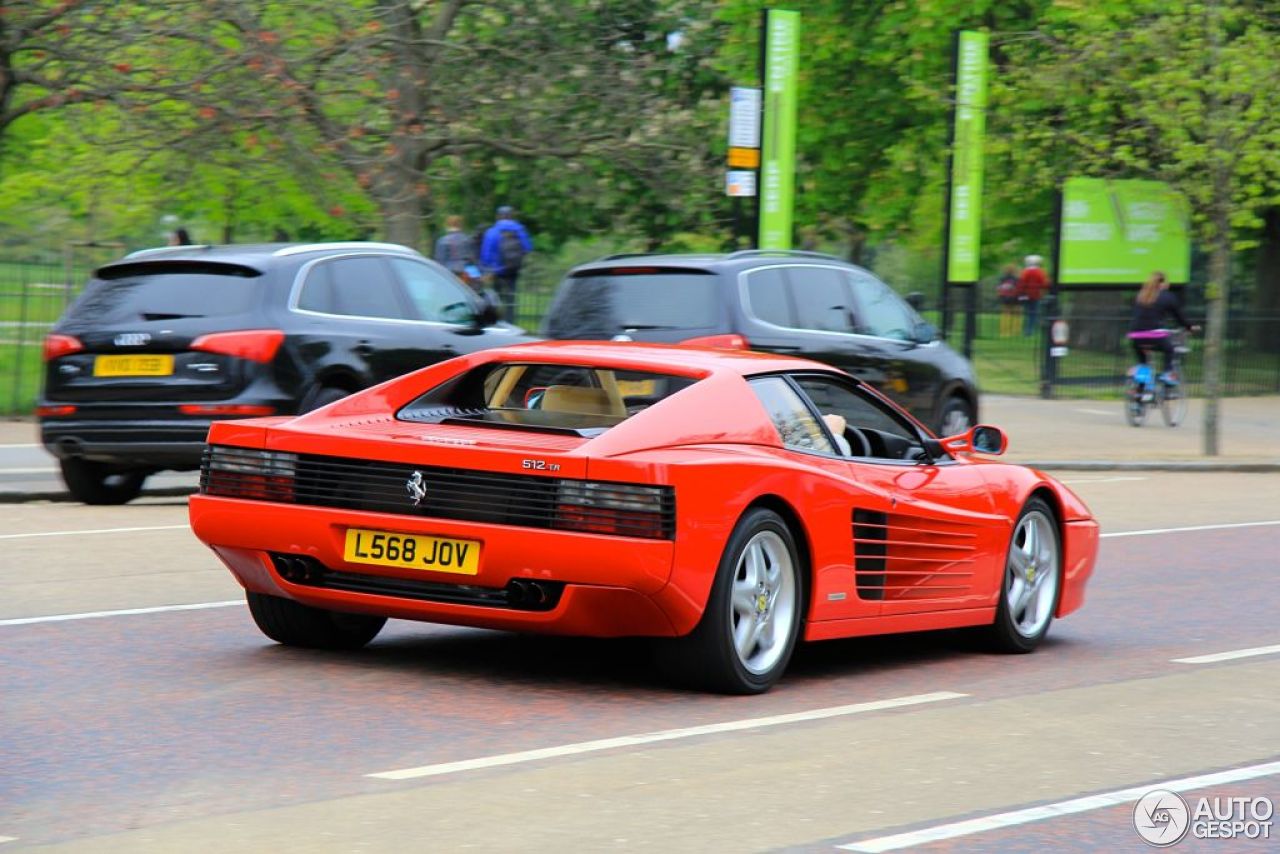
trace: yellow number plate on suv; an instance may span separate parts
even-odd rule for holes
[[[344,558],[347,562],[473,575],[478,574],[481,543],[477,541],[459,540],[429,536],[398,534],[373,530],[352,528],[347,530],[345,537]]]
[[[156,355],[133,354],[129,355],[105,355],[97,356],[94,361],[94,376],[103,377],[128,376],[168,376],[174,373],[174,357],[170,355]]]

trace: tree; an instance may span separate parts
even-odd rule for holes
[[[226,58],[235,57],[238,68],[221,75],[216,91],[206,93],[208,107],[231,121],[269,121],[280,139],[311,142],[310,156],[339,164],[379,207],[386,238],[409,245],[423,244],[425,220],[437,198],[431,180],[441,166],[485,155],[528,164],[541,158],[567,162],[639,149],[664,149],[662,79],[680,58],[668,40],[698,4],[644,0],[566,3],[532,0],[515,10],[474,0],[368,0],[339,4],[311,0],[266,4],[250,0],[211,0],[206,6]],[[525,185],[542,189],[539,176],[523,172]]]
[[[1083,171],[1099,175],[1149,176],[1168,182],[1190,199],[1197,238],[1210,249],[1209,282],[1206,293],[1204,454],[1219,454],[1219,402],[1222,386],[1226,316],[1234,240],[1258,230],[1260,212],[1280,197],[1280,29],[1274,5],[1250,0],[1223,0],[1170,6],[1163,3],[1084,4],[1059,10],[1020,55],[1022,71],[1015,86],[1021,90],[1030,115],[1017,146],[1034,161],[1037,152],[1064,148]]]

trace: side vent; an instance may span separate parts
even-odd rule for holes
[[[888,527],[886,514],[881,512],[855,509],[853,513],[853,529],[856,587],[859,597],[865,600],[880,600],[884,598]]]
[[[893,601],[954,598],[969,594],[973,585],[973,565],[978,535],[974,526],[960,522],[916,515],[854,509],[852,520],[856,590],[861,599]]]

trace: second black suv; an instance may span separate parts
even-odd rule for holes
[[[978,392],[972,365],[938,338],[937,329],[922,319],[894,290],[863,268],[818,253],[748,250],[725,255],[615,255],[574,268],[560,285],[544,323],[544,333],[553,338],[632,340],[671,343],[701,339],[706,343],[801,356],[834,365],[881,390],[942,436],[959,434],[978,421]]]
[[[142,251],[100,268],[45,340],[45,383],[38,409],[44,446],[60,460],[64,480],[73,497],[92,504],[124,503],[137,495],[148,474],[161,469],[197,469],[210,421],[221,418],[298,413],[322,406],[355,391],[435,362],[484,348],[530,341],[517,327],[498,321],[496,308],[439,265],[400,245],[359,243],[184,246]]]

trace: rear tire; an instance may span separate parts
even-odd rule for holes
[[[246,596],[251,615],[260,630],[269,638],[284,645],[329,650],[352,650],[364,647],[377,635],[385,624],[386,618],[360,614],[343,613],[310,607],[285,598],[247,591]]]
[[[314,390],[304,401],[300,409],[300,414],[312,411],[328,405],[349,396],[350,392],[343,389],[331,386],[321,386]]]
[[[771,510],[758,507],[747,512],[738,522],[726,545],[700,622],[691,634],[660,646],[660,663],[665,671],[680,682],[700,689],[729,694],[757,694],[769,690],[780,678],[788,665],[799,635],[805,600],[805,575],[792,534],[783,519]]]
[[[1164,385],[1160,393],[1160,406],[1163,419],[1166,425],[1170,427],[1178,427],[1185,418],[1188,408],[1188,401],[1180,385]]]
[[[956,395],[952,395],[945,402],[939,417],[938,430],[938,436],[942,438],[962,434],[974,425],[975,419],[972,406],[968,401]]]
[[[130,469],[121,469],[106,463],[74,458],[60,460],[62,478],[71,496],[80,502],[91,505],[117,505],[129,502],[140,494],[149,472]]]

